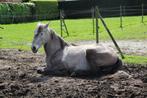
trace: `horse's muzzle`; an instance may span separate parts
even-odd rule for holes
[[[35,46],[31,46],[33,47],[31,48],[33,53],[37,53],[38,50],[37,50]]]

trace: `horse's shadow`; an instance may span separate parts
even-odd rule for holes
[[[93,72],[92,74],[90,73],[79,74],[71,73],[67,72],[69,73],[65,72],[67,73],[58,74],[60,73],[55,73],[41,74],[38,76],[36,76],[30,77],[30,82],[34,83],[43,82],[47,81],[53,77],[57,77],[57,78],[59,77],[64,78],[68,78],[66,77],[70,78],[79,79],[91,80],[95,80],[99,79],[104,76],[106,75],[99,73],[94,74]]]

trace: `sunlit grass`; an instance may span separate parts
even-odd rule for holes
[[[0,38],[1,36],[0,43],[0,48],[18,48],[27,49],[31,42],[33,37],[34,32],[37,22],[33,22],[31,23],[14,24],[0,25],[5,29],[0,29]],[[123,20],[123,28],[120,28],[119,25],[119,18],[106,18],[105,21],[113,35],[116,40],[124,40],[133,39],[142,40],[147,39],[147,24],[146,26],[147,17],[144,18],[146,19],[144,24],[139,21],[141,21],[141,17],[125,17]],[[90,19],[70,19],[72,20],[67,20],[65,21],[70,35],[68,38],[64,32],[64,39],[67,41],[72,41],[91,40],[95,40],[95,34],[93,34],[92,20]],[[110,40],[110,38],[108,35],[108,34],[101,23],[99,21],[99,34],[100,40]],[[52,20],[50,24],[50,28],[53,28],[60,36],[60,21],[58,20]],[[49,21],[42,21],[43,23],[47,23]]]
[[[141,56],[129,55],[125,55],[125,59],[122,60],[126,63],[133,64],[139,64],[146,65],[147,67],[147,56]]]

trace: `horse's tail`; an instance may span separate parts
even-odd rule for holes
[[[109,74],[113,74],[119,70],[121,68],[122,64],[122,60],[118,58],[116,63],[112,65],[106,66],[102,66],[98,69],[101,69],[99,71],[104,75]]]

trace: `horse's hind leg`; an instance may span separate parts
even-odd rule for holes
[[[118,71],[121,67],[122,65],[122,61],[118,58],[117,62],[115,64],[108,66],[103,67],[105,66],[101,67],[100,68],[101,72],[104,74],[113,74]]]
[[[45,75],[50,75],[63,76],[70,74],[69,73],[66,69],[63,69],[59,68],[61,69],[55,68],[50,68],[50,69],[47,67],[41,67],[37,69],[37,73]]]
[[[100,53],[95,49],[87,49],[86,52],[86,58],[91,68],[91,70],[99,72],[99,74],[105,75],[106,74],[112,74],[116,72],[122,65],[122,61],[116,56],[116,57],[111,56],[111,53],[109,56],[108,54],[104,52],[105,53]],[[104,65],[108,60],[110,64],[108,65]],[[113,61],[113,65],[112,63]]]

